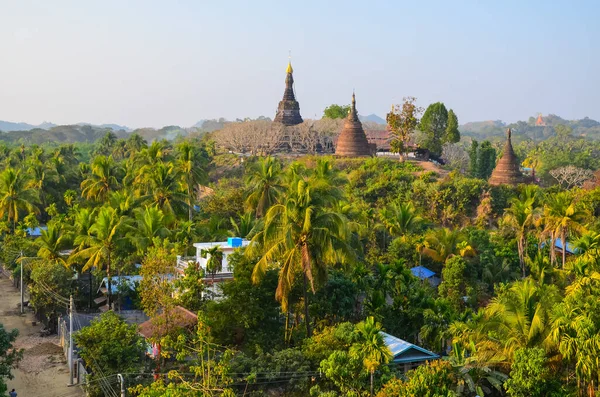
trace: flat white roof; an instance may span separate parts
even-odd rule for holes
[[[194,243],[193,246],[197,248],[213,248],[211,247],[219,246],[224,250],[229,249],[227,250],[232,250],[240,247],[234,247],[230,246],[228,242],[224,241],[225,242],[216,242],[198,243]],[[242,240],[242,245],[240,246],[244,247],[248,245],[250,241],[246,240]]]

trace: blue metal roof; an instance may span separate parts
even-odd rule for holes
[[[433,277],[436,273],[432,271],[423,266],[418,266],[410,269],[413,275],[423,280]]]
[[[37,237],[41,236],[41,232],[42,230],[46,231],[47,230],[47,226],[38,226],[40,227],[31,228],[27,228],[26,230],[28,235],[33,237]]]
[[[418,362],[437,359],[441,357],[440,356],[423,348],[388,334],[384,332],[380,332],[384,339],[384,342],[391,352],[393,357],[392,363],[401,363]]]
[[[567,241],[566,244],[566,252],[570,253],[571,254],[576,254],[578,250],[572,244]],[[563,246],[562,242],[560,238],[557,238],[555,241],[555,246],[556,248],[561,250],[562,252]]]

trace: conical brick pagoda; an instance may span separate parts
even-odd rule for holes
[[[488,182],[491,185],[500,185],[504,184],[509,185],[516,185],[525,182],[523,174],[521,173],[518,160],[514,152],[511,142],[511,130],[510,127],[507,131],[507,140],[504,149],[502,158],[498,162]]]
[[[295,97],[293,86],[294,82],[293,75],[293,69],[290,60],[286,70],[286,86],[282,101],[279,102],[278,109],[274,121],[287,126],[291,126],[299,124],[303,122],[300,112],[299,104]]]
[[[355,157],[364,156],[368,156],[372,155],[370,146],[357,113],[356,108],[355,96],[353,92],[352,99],[351,109],[345,122],[343,129],[338,138],[335,153],[338,156]]]

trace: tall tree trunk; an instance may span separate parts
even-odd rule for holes
[[[89,275],[89,295],[89,309],[93,308],[92,307],[92,303],[93,297],[92,293],[93,287],[93,277],[91,269],[91,267],[88,271]]]
[[[303,277],[304,287],[303,291],[304,297],[304,304],[305,318],[307,337],[311,337],[310,319],[309,315],[308,298],[308,282],[306,274],[304,273]]]
[[[193,213],[192,196],[192,190],[188,182],[188,207],[189,205],[188,211],[189,221],[191,222],[193,217]]]
[[[107,267],[107,300],[108,310],[111,310],[111,267],[110,250],[108,254]]]
[[[524,236],[520,236],[518,242],[518,250],[519,258],[522,269],[522,275],[524,279],[526,277],[526,273],[524,255]]]
[[[370,396],[372,397],[373,395],[373,382],[374,370],[371,370],[370,373]]]
[[[566,259],[566,244],[567,246],[566,237],[566,228],[562,227],[564,228],[561,228],[561,232],[562,252],[562,267],[564,270]]]

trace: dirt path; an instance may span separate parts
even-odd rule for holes
[[[449,174],[449,172],[439,167],[435,164],[429,161],[424,161],[412,159],[408,160],[423,168],[423,171],[420,171],[415,174],[420,175],[423,173],[428,171],[432,171],[438,174],[440,178],[442,178]]]
[[[75,397],[84,395],[80,387],[66,387],[69,380],[68,368],[61,348],[58,344],[58,337],[39,337],[40,325],[33,326],[31,322],[35,319],[30,311],[26,311],[25,315],[21,316],[19,310],[20,294],[18,289],[14,288],[10,280],[0,274],[0,321],[8,331],[17,327],[19,331],[19,336],[16,342],[15,347],[24,349],[24,356],[17,369],[13,370],[14,380],[7,380],[9,391],[14,388],[20,397]]]

